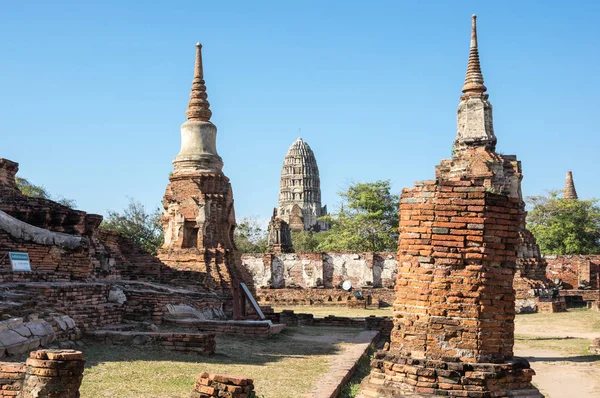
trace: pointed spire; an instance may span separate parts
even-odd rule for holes
[[[472,17],[472,26],[470,48],[470,52],[464,88],[462,88],[462,92],[468,95],[471,94],[483,94],[487,89],[484,85],[484,81],[480,65],[478,50],[477,36],[476,17],[475,13]]]
[[[571,171],[568,171],[566,175],[566,179],[564,191],[563,195],[563,199],[578,199],[578,197],[577,193],[575,189],[572,173]]]
[[[203,75],[202,55],[201,51],[202,47],[201,43],[196,43],[196,58],[194,76],[190,98],[186,112],[187,120],[209,121],[212,114],[211,110],[209,108],[210,104],[207,100],[207,96],[205,83]]]

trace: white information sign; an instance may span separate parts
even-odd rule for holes
[[[30,261],[28,253],[16,252],[9,252],[9,257],[13,272],[31,272],[31,268]]]

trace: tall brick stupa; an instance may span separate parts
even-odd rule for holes
[[[233,311],[236,318],[239,312],[239,272],[241,261],[233,240],[235,225],[235,216],[232,190],[229,180],[222,172],[223,162],[216,149],[217,128],[210,120],[212,113],[209,107],[203,73],[201,46],[199,42],[196,46],[196,56],[194,77],[186,115],[188,120],[181,125],[181,150],[173,161],[174,171],[169,177],[170,182],[167,187],[163,200],[163,214],[162,219],[165,241],[158,254],[159,258],[171,269],[179,271],[188,271],[189,279],[196,282],[198,289],[208,290],[219,294],[225,300],[227,309]]]
[[[566,175],[565,188],[564,187],[563,198],[566,199],[570,199],[577,200],[578,198],[573,179],[572,171],[568,171]]]
[[[377,352],[372,363],[372,371],[362,384],[361,397],[438,396],[487,397],[543,397],[531,383],[534,372],[526,360],[513,357],[514,339],[515,295],[513,285],[519,240],[519,227],[525,215],[521,192],[521,165],[515,156],[501,155],[495,152],[496,138],[493,130],[492,111],[480,67],[475,16],[473,16],[469,62],[457,117],[458,126],[452,159],[443,160],[436,168],[435,179],[418,183],[412,188],[403,188],[400,207],[400,229],[394,322],[389,349]]]

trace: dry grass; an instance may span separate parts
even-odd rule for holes
[[[372,316],[370,315],[381,316],[393,316],[392,307],[389,307],[377,309],[349,309],[343,306],[282,306],[284,307],[276,306],[273,309],[277,312],[284,310],[292,310],[296,313],[308,313],[312,314],[316,317],[324,317],[330,315],[358,318]]]
[[[283,398],[296,397],[309,391],[313,384],[328,367],[328,356],[336,354],[344,340],[357,334],[360,330],[341,330],[337,328],[303,327],[289,329],[281,335],[265,340],[253,340],[225,337],[217,339],[217,353],[212,357],[201,357],[194,354],[169,352],[156,348],[146,348],[142,349],[126,346],[106,346],[95,344],[84,347],[83,351],[88,362],[81,390],[81,397],[86,398],[104,398],[108,397],[131,398],[188,398],[197,375],[203,371],[231,374],[253,378],[260,398]],[[310,336],[310,343],[293,338],[294,334]]]
[[[544,313],[517,315],[515,322],[516,334],[555,336],[565,337],[570,335],[576,337],[600,337],[600,312],[586,309],[570,309],[566,312],[548,314]]]
[[[562,354],[569,355],[585,356],[590,355],[588,351],[590,344],[590,340],[583,338],[559,337],[538,337],[527,335],[515,335],[515,351],[530,349],[539,350],[549,350],[556,351]]]

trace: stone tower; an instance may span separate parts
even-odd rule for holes
[[[566,179],[564,191],[563,195],[563,199],[573,199],[575,200],[579,198],[575,189],[572,173],[571,171],[568,171],[566,175]]]
[[[324,230],[329,227],[316,219],[327,214],[326,206],[321,207],[321,196],[319,172],[315,156],[309,145],[299,137],[290,147],[285,157],[282,168],[280,185],[278,217],[287,223],[292,231],[310,230],[315,231]]]
[[[291,231],[287,223],[277,216],[277,209],[274,209],[272,217],[268,225],[268,251],[274,253],[290,253],[294,251],[292,246]]]
[[[398,249],[398,271],[395,289],[394,322],[389,349],[377,352],[372,362],[373,370],[363,384],[363,397],[392,397],[410,395],[421,397],[452,396],[489,398],[515,396],[533,398],[543,397],[531,383],[534,372],[527,361],[513,356],[514,336],[515,294],[513,287],[520,227],[525,215],[520,186],[522,166],[515,156],[497,154],[495,150],[496,138],[493,133],[491,106],[488,100],[479,63],[475,16],[473,16],[470,54],[466,80],[458,109],[458,130],[452,159],[443,160],[436,168],[435,179],[418,183],[412,188],[403,188],[400,204],[400,235]]]
[[[226,304],[225,310],[233,310],[235,317],[239,312],[238,303],[240,258],[233,240],[235,218],[232,189],[229,180],[222,172],[223,162],[216,149],[216,127],[210,120],[212,113],[209,107],[203,73],[201,46],[199,42],[196,46],[195,72],[186,116],[188,120],[181,125],[181,150],[173,161],[174,171],[169,177],[169,182],[163,200],[163,214],[162,219],[165,241],[158,254],[161,261],[173,270],[188,272],[196,282],[197,288],[214,292],[220,295]]]

